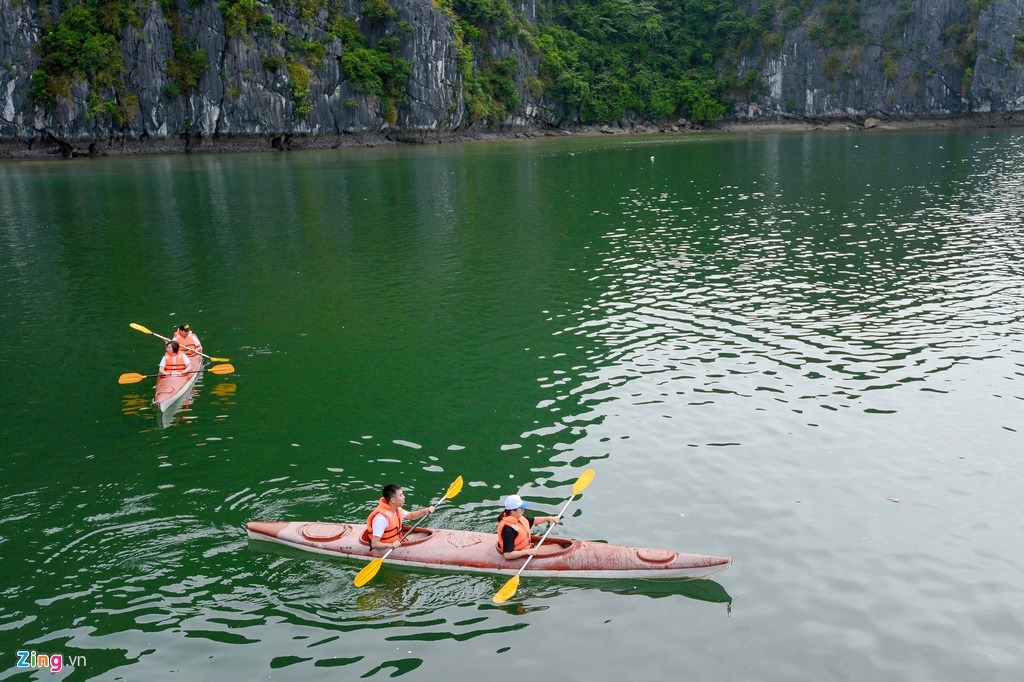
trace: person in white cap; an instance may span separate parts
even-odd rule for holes
[[[498,549],[505,559],[514,559],[531,555],[542,556],[559,552],[562,548],[555,544],[543,545],[539,548],[533,546],[531,540],[531,528],[538,523],[548,523],[555,524],[559,521],[557,516],[526,517],[523,510],[530,505],[517,495],[510,495],[506,497],[504,505],[505,509],[499,518],[497,531],[498,541]]]

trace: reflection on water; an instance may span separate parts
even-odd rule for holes
[[[145,396],[137,394],[128,394],[123,397],[122,413],[126,415],[138,415],[141,410],[148,409],[152,403],[152,397]]]
[[[157,427],[163,429],[176,424],[185,426],[192,423],[201,417],[194,412],[195,402],[200,396],[204,381],[204,372],[199,377],[189,393],[177,400],[162,411],[154,408],[151,396],[133,393],[122,396],[122,413],[127,416],[141,417],[147,420],[154,420]],[[209,404],[211,408],[217,407],[226,409],[236,405],[237,383],[223,382],[211,386],[210,393],[213,397]],[[227,413],[221,413],[212,418],[218,421],[227,419]]]
[[[596,589],[622,595],[638,595],[656,599],[675,596],[681,596],[697,601],[728,604],[731,610],[732,598],[723,585],[715,580],[702,579],[684,580],[639,580],[605,581],[601,580],[577,582],[580,589]],[[575,581],[559,581],[573,585]]]
[[[194,400],[199,394],[197,386],[201,380],[201,377],[193,386],[189,393],[170,404],[163,410],[153,409],[162,428],[166,428],[175,423],[184,424],[189,424],[193,418],[191,414],[192,405]]]
[[[1007,345],[1007,325],[1021,322],[1019,293],[1024,286],[1019,257],[1022,239],[1019,215],[1024,211],[1023,173],[993,169],[945,195],[950,176],[944,168],[961,160],[933,149],[929,171],[889,185],[868,177],[830,180],[825,158],[810,159],[810,178],[770,172],[744,186],[699,186],[669,157],[668,168],[647,186],[630,188],[605,211],[596,211],[590,220],[601,227],[598,260],[581,271],[600,291],[580,309],[567,311],[563,334],[588,340],[590,372],[562,370],[560,380],[548,384],[557,393],[554,402],[575,394],[594,404],[630,394],[629,404],[692,408],[743,399],[757,404],[782,403],[798,414],[811,408],[896,413],[886,390],[919,383],[918,390],[947,390],[939,385],[944,371],[1000,353]],[[1024,166],[1024,149],[1003,150]]]
[[[214,386],[211,390],[212,395],[220,400],[213,402],[219,404],[232,405],[236,403],[232,400],[237,392],[237,384],[230,382],[223,382]]]

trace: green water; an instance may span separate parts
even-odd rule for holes
[[[1024,137],[1019,131],[943,131],[576,139],[265,155],[122,159],[0,164],[0,364],[0,679],[50,679],[50,673],[16,668],[18,650],[86,657],[60,674],[75,679],[439,679],[469,681],[501,672],[544,679],[1012,680],[1024,666],[1024,568],[1020,420],[1024,402]],[[557,511],[586,467],[597,476],[570,508],[558,535],[735,557],[735,564],[714,583],[523,581],[513,600],[499,608],[489,601],[505,578],[384,569],[367,587],[352,586],[358,566],[247,541],[242,525],[249,520],[361,520],[387,481],[403,483],[412,506],[427,505],[460,474],[467,484],[430,525],[490,531],[503,496],[517,491],[542,514]],[[152,380],[120,386],[120,373],[154,373],[163,347],[130,321],[168,336],[179,322],[193,325],[210,355],[230,358],[234,373],[200,378],[193,398],[165,424],[151,406]]]

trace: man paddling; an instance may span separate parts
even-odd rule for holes
[[[505,510],[499,518],[497,531],[498,539],[498,548],[506,560],[510,560],[531,555],[541,557],[559,552],[563,548],[556,544],[544,545],[538,548],[532,545],[530,529],[537,523],[557,524],[558,516],[552,516],[526,517],[524,511],[530,504],[517,495],[509,495],[505,500],[504,506]]]
[[[413,520],[434,512],[435,507],[431,506],[410,512],[404,509],[405,497],[402,487],[394,483],[383,486],[381,497],[376,508],[372,511],[367,520],[367,527],[363,538],[368,540],[372,549],[388,549],[400,547],[401,543],[402,523],[407,520]]]
[[[178,327],[173,336],[173,340],[177,341],[179,345],[187,355],[194,356],[197,352],[202,353],[202,345],[196,334],[193,332],[188,324],[183,324]]]

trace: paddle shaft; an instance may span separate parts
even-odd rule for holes
[[[548,525],[548,527],[535,548],[535,552],[542,545],[556,524],[554,523]],[[556,517],[556,521],[559,521],[566,510],[575,498],[577,494],[573,494],[560,511]],[[527,558],[523,565],[519,570],[516,575],[521,574],[528,564],[534,558],[535,554],[530,554]]]
[[[152,335],[162,340],[168,345],[172,340],[163,336],[137,323],[131,323],[130,326],[138,331]],[[190,350],[213,362],[227,362],[227,358],[214,358],[201,352],[194,348]]]
[[[201,368],[197,370],[191,370],[175,375],[164,373],[160,373],[149,375],[143,375],[142,379],[151,378],[165,376],[169,377],[172,376],[184,376],[197,373],[203,372],[206,368]]]
[[[418,519],[414,525],[410,527],[408,531],[400,538],[400,542],[405,540],[413,531],[429,514],[425,514]],[[393,551],[398,548],[392,546],[385,554],[380,557],[381,561],[382,561]],[[434,504],[430,506],[438,507],[447,497],[444,495]]]
[[[374,559],[356,575],[353,582],[356,587],[361,587],[369,582],[377,573],[383,564],[384,560],[397,547],[391,547],[383,556]],[[451,499],[460,492],[463,485],[463,481],[462,476],[458,476],[449,487],[436,504],[432,505],[435,509],[446,499]],[[404,539],[409,536],[427,514],[423,514],[417,521],[402,537],[399,542],[399,547]],[[373,541],[371,536],[371,550]]]
[[[504,603],[515,593],[518,588],[520,576],[548,536],[555,523],[551,523],[533,551],[527,558],[523,565],[491,599],[496,603]],[[571,502],[588,487],[595,474],[594,469],[586,469],[573,485],[572,494],[556,517],[556,522],[561,519]]]
[[[182,351],[186,353],[193,352],[203,357],[212,361],[211,356],[207,355],[196,349],[192,348],[183,348]],[[154,332],[151,332],[153,335],[162,340],[166,343],[170,343],[171,339],[168,338]]]

